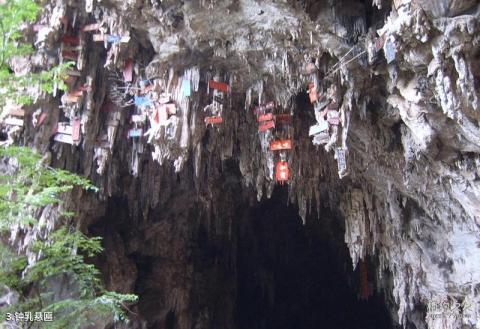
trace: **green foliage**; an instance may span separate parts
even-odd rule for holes
[[[73,65],[73,62],[65,63],[46,70],[42,70],[38,72],[30,72],[21,76],[17,76],[11,72],[10,63],[14,58],[28,56],[33,52],[33,47],[25,41],[24,31],[27,25],[34,22],[41,8],[34,0],[4,0],[0,6],[0,106],[4,105],[6,99],[10,99],[17,104],[28,104],[32,102],[32,97],[27,93],[27,89],[36,86],[41,92],[52,93],[55,87],[61,90],[68,89],[64,82],[65,74],[65,70]]]
[[[71,218],[73,214],[61,211],[62,195],[77,187],[96,192],[97,190],[89,181],[77,175],[45,166],[41,161],[41,157],[28,148],[18,147],[0,148],[0,157],[7,158],[13,167],[8,173],[0,173],[0,241],[6,241],[5,236],[13,226],[23,225],[27,230],[42,231],[37,218],[41,210],[48,206],[55,206],[59,213],[59,222],[56,228],[46,236],[35,241],[28,248],[29,252],[41,255],[37,261],[29,265],[24,254],[16,252],[14,245],[0,242],[0,288],[5,286],[19,294],[21,300],[10,308],[0,309],[0,324],[7,312],[28,312],[49,311],[54,313],[55,321],[48,323],[48,328],[78,328],[93,321],[109,320],[116,321],[126,321],[127,304],[136,302],[137,296],[106,291],[103,287],[98,269],[85,261],[102,251],[101,238],[87,236],[75,229]],[[72,290],[68,298],[59,299],[50,292],[55,284],[60,278],[68,278],[68,287]]]
[[[6,312],[31,312],[54,311],[55,322],[44,323],[45,328],[79,328],[86,323],[103,320],[127,321],[126,312],[128,304],[136,302],[137,296],[106,291],[102,285],[98,269],[86,261],[102,251],[100,238],[91,238],[84,235],[75,228],[74,214],[63,209],[63,196],[76,187],[94,192],[98,190],[86,179],[63,170],[54,169],[42,164],[42,157],[27,148],[11,147],[0,150],[0,158],[9,158],[10,167],[9,172],[0,172],[0,296],[5,290],[14,291],[19,298],[18,302],[8,308],[0,309],[0,325],[5,320]],[[52,93],[55,88],[65,90],[66,69],[75,64],[71,62],[18,76],[12,73],[12,62],[20,57],[29,57],[33,52],[33,47],[26,38],[25,29],[31,23],[35,21],[41,9],[40,5],[32,0],[0,0],[0,108],[4,105],[7,99],[16,104],[27,104],[32,102],[32,96],[26,91],[35,89],[39,92]],[[13,228],[20,229],[20,235],[26,231],[38,233],[36,240],[29,243],[26,250],[17,250],[16,245],[8,239]],[[48,230],[39,222],[38,218],[45,207],[50,207],[59,215],[54,227]],[[67,280],[69,292],[68,297],[55,295],[52,288],[58,285],[59,280]],[[27,261],[26,253],[35,254],[39,257],[35,262]],[[20,327],[29,327],[30,324],[20,324]]]
[[[31,52],[32,48],[30,45],[20,42],[23,36],[22,27],[25,23],[30,23],[35,20],[40,10],[39,5],[30,0],[5,0],[0,7],[0,67],[3,71],[7,62],[15,56],[23,56]]]
[[[23,282],[21,282],[18,278],[27,265],[27,261],[26,257],[13,254],[5,245],[0,243],[0,286],[11,287],[13,290],[20,291],[24,288]]]
[[[128,304],[135,303],[137,300],[137,296],[132,294],[120,294],[113,292],[105,292],[105,293],[97,297],[86,302],[83,300],[65,300],[51,305],[44,310],[53,312],[55,314],[66,314],[65,316],[56,319],[56,321],[49,325],[49,329],[62,329],[60,328],[77,329],[82,328],[83,325],[88,324],[93,324],[93,321],[98,320],[98,314],[111,314],[113,322],[123,321],[127,320],[125,312],[123,311]]]
[[[101,244],[101,238],[88,238],[80,232],[72,230],[69,233],[66,228],[62,227],[50,235],[49,240],[37,242],[32,249],[33,252],[43,252],[43,258],[36,262],[32,268],[28,271],[24,279],[33,282],[45,283],[47,279],[58,274],[70,274],[79,286],[79,294],[81,298],[90,298],[95,296],[97,291],[101,291],[101,282],[98,277],[100,272],[92,265],[84,263],[84,256],[91,257],[102,251]],[[73,250],[78,251],[73,254]]]
[[[0,217],[4,220],[0,220],[0,233],[10,228],[13,223],[21,223],[25,225],[31,225],[36,222],[32,216],[33,210],[48,205],[56,205],[61,204],[60,194],[71,190],[74,186],[78,186],[87,190],[98,190],[89,181],[77,175],[74,175],[64,170],[59,170],[45,167],[40,164],[41,157],[28,148],[16,147],[11,147],[4,149],[0,149],[0,156],[16,159],[19,170],[13,175],[0,175]]]

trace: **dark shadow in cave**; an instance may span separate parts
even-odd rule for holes
[[[166,321],[165,326],[166,329],[175,329],[176,327],[176,321],[175,314],[173,311],[169,311],[169,312],[166,317]]]
[[[209,220],[206,212],[183,187],[193,181],[184,175],[176,186],[177,174],[172,174],[168,184],[176,188],[170,192],[166,207],[152,210],[148,218],[135,221],[131,218],[127,200],[118,197],[110,198],[106,217],[90,227],[90,234],[104,237],[105,252],[96,262],[101,268],[109,288],[135,292],[141,300],[132,309],[137,315],[134,320],[149,329],[201,328],[216,329],[313,329],[324,328],[347,329],[388,329],[393,327],[382,296],[373,292],[367,301],[360,300],[360,270],[353,271],[348,251],[344,243],[343,219],[327,209],[329,201],[320,210],[320,219],[313,213],[307,220],[307,225],[303,226],[296,206],[287,206],[288,186],[277,187],[271,198],[258,203],[241,198],[242,191],[236,166],[226,163],[221,178],[216,181],[222,193],[215,196],[216,202],[223,207],[217,218]],[[177,308],[170,301],[180,290],[187,300]],[[170,207],[175,201],[180,207]]]
[[[351,260],[343,240],[343,232],[339,224],[341,219],[335,217],[325,209],[321,210],[320,219],[311,218],[304,227],[298,215],[298,209],[292,206],[287,206],[287,188],[277,188],[271,199],[265,201],[251,211],[248,221],[240,227],[237,257],[238,274],[237,291],[237,322],[240,329],[311,329],[315,328],[356,329],[393,328],[390,316],[381,296],[374,292],[366,302],[359,298],[359,271],[352,272]]]

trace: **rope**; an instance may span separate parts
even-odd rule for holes
[[[342,68],[342,67],[347,65],[356,59],[363,55],[368,51],[365,50],[363,51],[348,61],[340,65],[339,67],[332,71],[332,70],[328,73],[327,73],[326,77],[328,77],[334,73],[335,73]]]
[[[357,47],[355,46],[353,47],[343,56],[339,60],[335,65],[334,64],[330,70],[333,70],[336,66],[340,65],[343,60],[344,59]]]

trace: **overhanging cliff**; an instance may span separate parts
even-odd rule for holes
[[[106,281],[112,288],[145,294],[139,306],[142,319],[158,312],[147,324],[153,328],[211,328],[213,319],[223,328],[236,324],[233,281],[218,279],[227,312],[223,318],[213,315],[219,302],[214,295],[199,297],[197,277],[220,277],[238,273],[231,258],[239,256],[241,229],[261,230],[246,236],[247,241],[273,228],[262,225],[255,229],[235,222],[247,221],[243,212],[270,198],[279,184],[278,163],[287,163],[290,177],[283,185],[285,203],[297,208],[308,233],[317,217],[340,249],[342,232],[354,269],[360,261],[369,259],[371,273],[397,323],[423,328],[457,328],[476,325],[479,296],[478,249],[480,217],[479,153],[480,143],[478,84],[479,74],[478,4],[474,1],[373,1],[265,1],[243,0],[221,1],[89,1],[85,2],[47,1],[41,21],[26,34],[38,48],[31,61],[19,60],[12,64],[17,74],[70,59],[76,62],[68,80],[69,92],[52,97],[40,93],[35,104],[27,108],[23,125],[4,124],[6,141],[27,144],[51,156],[51,164],[89,176],[101,190],[99,197],[82,196],[74,200],[85,232],[105,236],[106,254],[102,262]],[[436,315],[426,308],[438,297],[474,306],[451,317]],[[272,141],[289,140],[293,144],[278,151],[272,150]],[[328,214],[341,224],[321,220]],[[191,305],[209,305],[192,312]],[[209,302],[194,303],[195,298],[207,298]],[[210,263],[208,271],[198,264]]]

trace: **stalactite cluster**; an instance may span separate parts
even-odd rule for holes
[[[479,8],[476,1],[375,0],[371,5],[361,1],[264,1],[243,0],[221,1],[48,1],[41,18],[28,36],[38,49],[29,60],[11,63],[16,73],[68,60],[76,62],[67,82],[70,90],[62,95],[36,95],[36,103],[25,108],[22,125],[2,124],[10,143],[25,143],[52,155],[51,165],[74,170],[93,179],[100,189],[100,200],[80,199],[92,206],[77,205],[86,232],[96,225],[114,199],[125,201],[129,226],[151,227],[145,241],[160,249],[177,234],[189,234],[204,224],[217,239],[233,240],[232,219],[223,221],[240,204],[250,204],[270,198],[276,186],[275,167],[280,155],[269,150],[271,142],[279,138],[280,126],[260,132],[257,109],[272,101],[276,105],[260,114],[289,115],[293,148],[282,156],[289,166],[288,203],[296,205],[305,224],[328,209],[339,218],[354,269],[361,260],[372,259],[376,266],[374,275],[378,290],[386,291],[386,301],[399,325],[413,324],[417,328],[476,328],[479,324],[480,283],[478,246],[480,219],[479,36]],[[437,297],[460,303],[470,300],[476,310],[453,318],[438,316],[428,308]],[[175,310],[177,316],[188,313],[189,294],[186,282],[162,308]],[[134,240],[117,255],[131,265],[126,254],[140,252],[142,242]],[[204,328],[212,309],[198,310],[198,328]],[[188,237],[181,237],[177,252],[184,258],[188,242]],[[178,219],[178,224],[154,222],[157,217]],[[239,180],[231,181],[225,174],[232,165]],[[109,280],[112,286],[129,276],[125,273]],[[178,328],[191,328],[186,314]],[[220,93],[211,81],[229,87]],[[174,265],[175,271],[188,259],[180,258]],[[221,117],[221,123],[211,123],[206,117]],[[322,143],[313,128],[326,134]],[[95,208],[102,209],[97,216],[91,213]],[[183,279],[189,282],[193,268]],[[228,245],[222,240],[216,247]],[[173,278],[162,277],[165,283]]]

